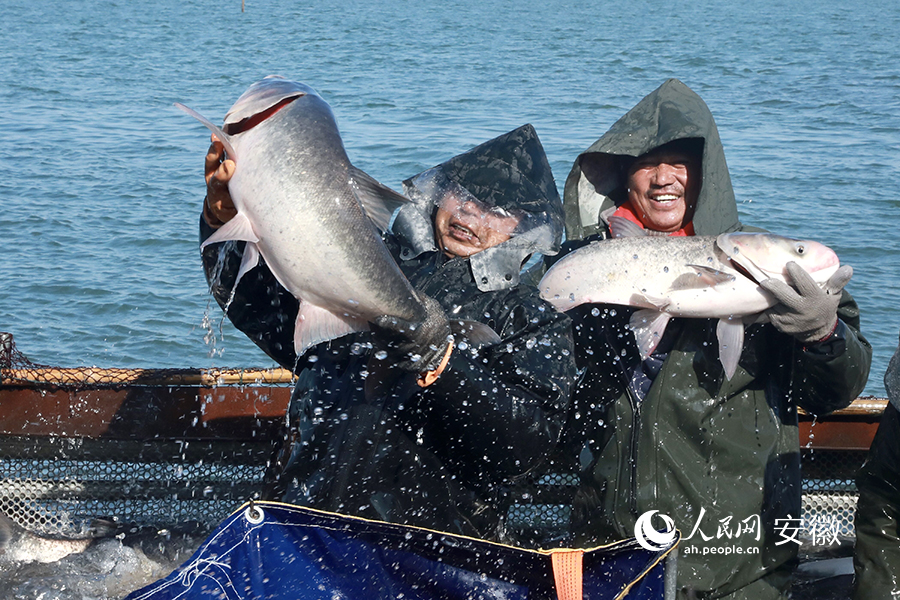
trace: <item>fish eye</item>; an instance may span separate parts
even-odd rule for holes
[[[801,255],[805,253],[806,249],[805,245],[801,243],[795,246],[796,252]]]

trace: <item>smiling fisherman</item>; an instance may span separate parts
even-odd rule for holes
[[[298,301],[281,287],[264,265],[250,272],[240,281],[227,313],[232,322],[277,362],[300,373],[290,407],[289,430],[276,467],[274,495],[286,501],[329,511],[447,531],[498,541],[518,541],[505,523],[509,506],[524,475],[540,466],[559,439],[575,374],[570,320],[539,298],[536,288],[518,282],[521,267],[532,253],[555,254],[562,235],[563,210],[544,151],[533,128],[528,124],[455,157],[404,182],[406,193],[414,200],[400,209],[386,243],[430,313],[423,323],[406,323],[390,317],[378,317],[368,333],[350,335],[318,346],[299,358],[292,351],[293,320]],[[235,168],[215,142],[207,158],[208,195],[201,224],[202,239],[232,215],[226,184]],[[206,248],[202,259],[212,291],[221,306],[227,304],[241,256],[240,245],[216,246]],[[450,320],[473,320],[486,324],[499,335],[501,342],[481,348],[458,338],[448,346]],[[425,371],[439,374],[431,381],[420,380]]]
[[[655,351],[643,362],[627,323],[634,308],[587,305],[572,311],[578,366],[587,371],[573,398],[573,410],[582,420],[571,453],[582,457],[582,485],[578,494],[575,528],[582,546],[634,536],[635,520],[651,510],[670,516],[684,537],[678,562],[679,597],[768,599],[783,597],[799,545],[782,537],[801,527],[801,489],[797,407],[820,415],[848,405],[865,387],[872,349],[859,332],[859,308],[844,288],[852,272],[847,266],[838,270],[822,289],[796,264],[788,263],[791,286],[770,279],[760,283],[780,301],[766,313],[772,323],[747,325],[738,369],[728,381],[719,360],[715,319],[672,319]],[[703,100],[678,80],[669,80],[642,100],[576,160],[565,186],[564,199],[568,240],[607,239],[609,218],[612,214],[630,220],[654,235],[711,235],[752,229],[741,225],[723,150],[713,117]]]

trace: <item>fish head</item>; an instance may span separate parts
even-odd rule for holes
[[[717,239],[717,246],[727,257],[735,268],[758,283],[767,278],[776,278],[786,282],[790,281],[785,268],[787,262],[795,262],[810,274],[817,283],[821,284],[828,280],[840,266],[840,262],[835,252],[825,245],[815,241],[790,238],[768,233],[733,232],[720,235]]]
[[[238,99],[225,115],[224,124],[225,133],[235,134],[248,129],[258,124],[276,112],[279,108],[300,97],[308,95],[320,96],[314,89],[304,84],[275,75],[271,75],[252,84]]]

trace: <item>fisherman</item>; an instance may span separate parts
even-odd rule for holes
[[[300,374],[289,408],[289,431],[275,467],[272,497],[328,511],[430,528],[497,541],[517,542],[516,533],[506,524],[509,507],[523,495],[516,489],[559,441],[575,371],[570,320],[539,298],[536,288],[519,282],[520,270],[531,255],[558,252],[563,226],[562,207],[546,156],[534,129],[528,124],[455,157],[404,182],[404,190],[413,201],[401,208],[385,241],[429,313],[422,324],[408,323],[387,316],[376,318],[369,331],[318,345],[300,358],[294,354],[291,340],[298,301],[278,284],[264,265],[247,273],[230,296],[241,257],[241,244],[211,245],[203,251],[203,263],[212,292],[233,323],[279,364]],[[201,221],[201,240],[235,214],[226,185],[235,169],[215,140],[206,158],[207,196]],[[483,322],[498,334],[501,342],[482,346],[458,336],[448,345],[449,319]]]
[[[854,600],[868,600],[897,598],[900,594],[900,500],[900,407],[900,346],[891,359],[884,377],[885,388],[889,399],[866,460],[856,477],[859,494],[855,521],[856,539],[854,562],[856,572]]]
[[[872,349],[859,332],[858,306],[843,288],[853,271],[842,266],[822,289],[797,264],[787,264],[793,287],[771,279],[760,283],[780,302],[766,312],[771,324],[747,325],[739,365],[729,380],[720,364],[715,320],[672,319],[653,353],[642,361],[628,323],[634,308],[584,305],[572,311],[578,366],[587,372],[573,394],[572,414],[581,416],[571,453],[582,458],[582,483],[577,495],[573,527],[579,544],[589,546],[635,536],[636,519],[652,510],[672,518],[683,536],[677,570],[680,597],[765,599],[783,597],[799,545],[783,536],[799,527],[802,507],[797,407],[821,415],[848,405],[865,387]],[[610,237],[609,219],[613,214],[631,221],[655,235],[697,236],[737,231],[760,231],[741,224],[722,146],[712,114],[699,96],[673,78],[643,99],[576,160],[564,188],[567,237],[573,247]],[[656,530],[665,528],[662,520],[653,521]]]

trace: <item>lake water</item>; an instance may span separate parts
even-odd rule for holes
[[[313,85],[333,107],[353,163],[394,188],[406,177],[525,122],[534,124],[545,146],[560,189],[575,157],[642,97],[670,76],[682,79],[705,99],[718,120],[743,220],[781,233],[812,237],[830,244],[857,271],[849,287],[862,307],[864,331],[876,348],[869,393],[883,395],[882,374],[896,345],[900,319],[893,302],[900,287],[896,232],[898,199],[893,187],[900,172],[900,52],[895,41],[900,9],[894,1],[871,2],[865,11],[836,2],[742,3],[715,0],[673,10],[654,0],[619,4],[488,0],[458,4],[427,1],[351,2],[248,0],[243,14],[238,0],[210,4],[194,0],[122,1],[5,0],[0,53],[0,207],[0,283],[0,330],[14,333],[19,348],[35,361],[68,366],[184,367],[269,365],[271,361],[243,336],[226,325],[219,331],[220,311],[213,305],[214,346],[205,341],[204,315],[210,305],[197,253],[197,220],[203,195],[202,158],[209,139],[204,129],[171,106],[179,100],[218,120],[249,83],[275,72]]]
[[[395,189],[402,179],[526,122],[533,123],[543,142],[560,189],[575,157],[639,100],[669,77],[678,77],[699,93],[716,115],[743,221],[780,233],[813,238],[829,244],[856,271],[849,288],[861,305],[864,331],[876,350],[867,394],[884,395],[882,377],[900,329],[894,298],[900,290],[897,231],[899,199],[893,188],[900,176],[900,6],[893,0],[873,0],[860,7],[835,0],[669,3],[647,0],[626,3],[487,0],[457,3],[426,0],[392,2],[247,0],[244,13],[239,1],[4,0],[0,57],[0,331],[13,332],[19,349],[36,362],[68,366],[139,367],[269,366],[273,362],[225,322],[206,291],[197,248],[197,222],[203,196],[202,161],[209,139],[203,128],[171,106],[179,100],[217,121],[248,84],[273,72],[308,83],[333,106],[352,162]]]

